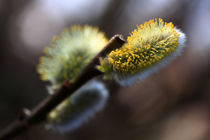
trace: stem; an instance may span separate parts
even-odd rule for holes
[[[23,112],[23,115],[22,115],[14,122],[7,128],[2,132],[0,134],[0,140],[4,140],[9,139],[18,135],[23,132],[31,126],[35,124],[37,124],[45,120],[46,119],[46,115],[52,110],[60,103],[66,98],[71,95],[78,89],[88,81],[93,78],[99,75],[104,74],[95,68],[99,63],[99,57],[103,57],[107,54],[113,50],[121,47],[124,43],[125,42],[122,36],[123,35],[114,35],[116,36],[112,37],[108,43],[101,52],[98,53],[85,68],[82,72],[81,75],[78,76],[77,80],[72,83],[71,81],[69,82],[64,82],[64,83],[60,90],[56,93],[48,96],[30,112],[30,115],[27,110],[27,112]]]

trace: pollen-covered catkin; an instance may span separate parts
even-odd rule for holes
[[[179,54],[183,47],[185,39],[185,35],[179,30],[174,27],[173,23],[168,23],[159,18],[160,19],[152,19],[137,27],[130,35],[127,40],[127,42],[122,48],[114,50],[104,58],[101,59],[101,64],[100,69],[108,75],[120,82],[120,84],[124,85],[131,84],[137,80],[141,80],[145,78],[153,72],[151,71],[157,70],[163,66],[162,61],[169,61],[173,58]],[[147,76],[145,74],[146,72]]]

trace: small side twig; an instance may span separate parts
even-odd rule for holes
[[[71,81],[69,82],[65,82],[61,88],[57,93],[48,96],[39,104],[31,111],[27,110],[27,112],[23,111],[21,117],[20,117],[14,122],[0,133],[0,140],[6,140],[16,136],[23,132],[31,126],[35,124],[37,124],[45,120],[47,114],[66,98],[72,94],[79,88],[91,79],[99,75],[104,74],[95,68],[99,63],[99,57],[103,57],[111,51],[117,48],[120,48],[124,43],[125,42],[122,36],[123,35],[115,35],[115,36],[111,38],[107,45],[105,46],[103,50],[96,55],[86,67],[78,77],[77,80],[72,83]]]

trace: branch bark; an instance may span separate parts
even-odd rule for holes
[[[7,140],[12,138],[18,135],[23,132],[31,126],[35,124],[37,124],[45,120],[47,114],[66,98],[71,95],[78,89],[88,81],[93,78],[99,75],[104,74],[95,68],[99,63],[99,58],[104,56],[113,50],[121,47],[125,42],[122,36],[123,35],[115,35],[115,36],[111,38],[107,45],[105,46],[103,50],[96,55],[86,67],[81,74],[81,75],[78,76],[77,80],[72,83],[71,81],[69,82],[64,82],[64,83],[60,90],[56,93],[47,97],[31,111],[29,112],[28,110],[24,111],[23,112],[18,119],[0,133],[0,140]]]

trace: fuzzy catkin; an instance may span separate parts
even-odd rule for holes
[[[122,85],[130,85],[140,80],[144,79],[164,66],[180,54],[184,46],[185,38],[185,34],[178,29],[174,27],[173,23],[168,23],[159,18],[160,19],[153,19],[146,22],[142,25],[138,26],[130,35],[127,40],[127,43],[118,49],[114,50],[105,57],[100,59],[100,63],[99,70],[103,71],[107,77],[111,77],[117,81]]]

